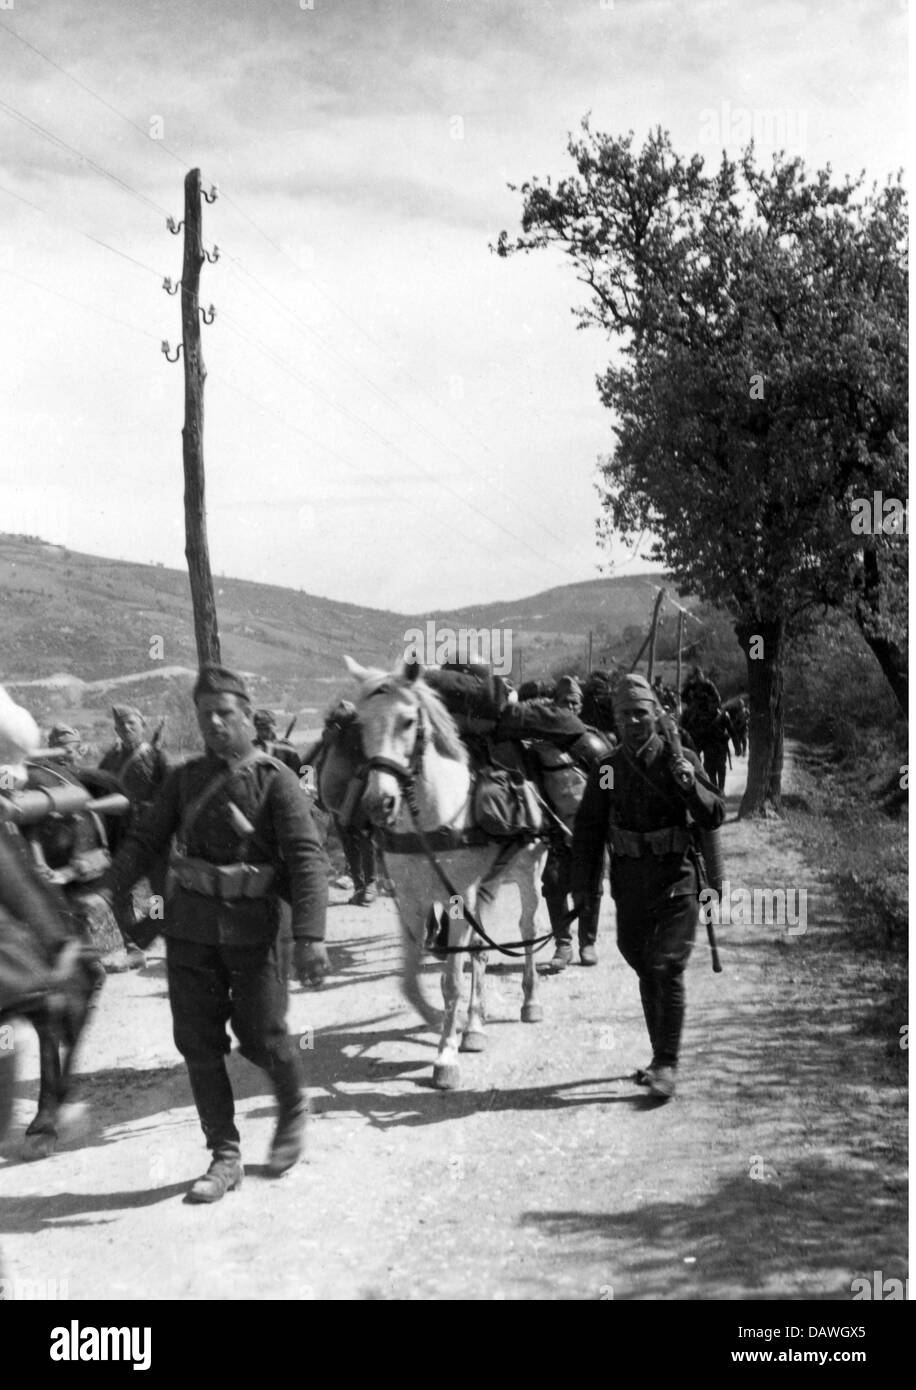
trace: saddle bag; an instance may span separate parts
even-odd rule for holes
[[[543,825],[543,814],[531,782],[501,769],[485,768],[478,771],[473,798],[475,823],[482,832],[495,839],[530,839],[540,833]]]

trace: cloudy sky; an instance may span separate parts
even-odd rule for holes
[[[165,215],[182,216],[182,174],[194,164],[221,194],[204,212],[205,243],[220,246],[220,261],[203,269],[200,300],[218,309],[204,335],[209,533],[213,570],[366,604],[410,610],[510,597],[597,574],[595,461],[612,439],[593,384],[609,350],[597,332],[576,332],[570,310],[581,290],[558,255],[498,260],[487,247],[502,228],[517,229],[520,200],[505,183],[567,171],[566,138],[589,110],[595,127],[617,133],[665,125],[683,153],[735,152],[750,122],[818,164],[881,178],[905,164],[906,4],[888,0],[350,0],[12,0],[0,7],[0,364],[0,530],[31,532],[91,553],[183,565],[181,441],[183,370],[160,355],[160,340],[180,341],[178,306],[160,287],[163,275],[180,276],[181,240],[168,234]],[[625,573],[645,566],[621,548],[614,557]]]

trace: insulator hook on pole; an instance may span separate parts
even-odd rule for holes
[[[212,182],[209,192],[205,189],[201,189],[202,194],[207,203],[211,204],[217,200],[219,190],[217,184]]]
[[[181,286],[181,279],[173,283],[170,277],[165,277],[163,280],[162,287],[168,294],[174,296],[178,291]]]
[[[166,224],[169,231],[174,235],[178,235],[184,225],[183,221],[176,223],[174,218],[170,215],[166,218]]]
[[[174,356],[170,356],[170,345],[168,340],[163,340],[161,346],[161,350],[167,361],[174,363],[178,362],[183,345],[183,343],[178,343]]]
[[[212,253],[204,247],[204,254],[208,262],[215,263],[219,260],[220,253],[218,245],[213,246]]]
[[[201,307],[200,311],[203,323],[208,325],[213,323],[216,315],[216,310],[214,305],[210,304],[207,309]]]

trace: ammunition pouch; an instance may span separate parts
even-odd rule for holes
[[[260,899],[277,890],[275,883],[276,871],[272,865],[236,862],[225,865],[217,865],[205,860],[189,857],[176,852],[171,857],[169,866],[177,884],[185,890],[222,901],[231,901]]]
[[[629,858],[640,858],[650,855],[659,857],[671,854],[683,854],[692,844],[691,832],[687,826],[673,826],[647,832],[640,832],[629,830],[616,826],[611,826],[609,830],[609,843],[613,854]]]

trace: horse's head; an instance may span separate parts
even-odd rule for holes
[[[444,756],[466,763],[466,753],[451,718],[433,691],[422,679],[422,667],[415,663],[402,663],[400,670],[390,673],[363,667],[346,656],[345,661],[349,671],[361,683],[357,705],[364,754],[369,768],[364,805],[371,820],[378,826],[391,826],[396,821],[406,789],[423,778],[425,756],[430,745]]]

